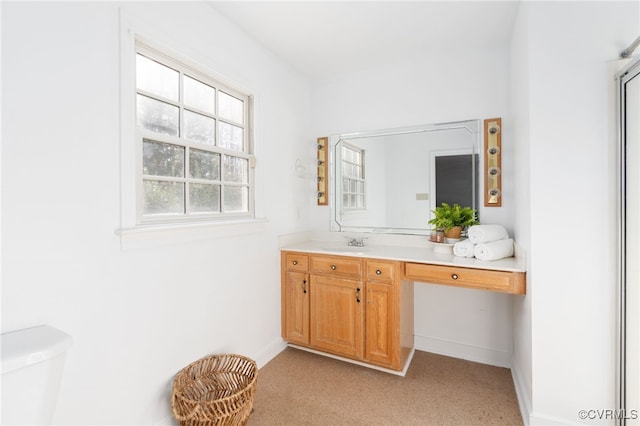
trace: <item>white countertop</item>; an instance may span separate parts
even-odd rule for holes
[[[516,272],[526,272],[525,268],[516,257],[512,257],[491,261],[482,261],[475,258],[462,258],[454,255],[434,252],[432,245],[421,247],[412,246],[378,245],[374,244],[361,247],[351,247],[343,243],[309,240],[309,241],[287,244],[281,247],[281,251],[291,251],[368,258],[392,260],[430,264],[494,270]]]

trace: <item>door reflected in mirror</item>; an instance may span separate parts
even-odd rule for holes
[[[396,233],[426,235],[430,229],[428,223],[436,206],[444,202],[477,208],[478,180],[478,159],[480,120],[465,121],[337,135],[330,137],[331,155],[331,230],[335,231]]]

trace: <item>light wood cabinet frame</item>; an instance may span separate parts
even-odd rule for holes
[[[525,294],[526,274],[522,272],[483,269],[369,258],[283,251],[281,255],[282,293],[282,337],[287,342],[307,348],[397,371],[402,370],[411,355],[414,345],[414,281],[477,289],[513,294]]]
[[[317,142],[317,205],[322,206],[327,206],[329,198],[329,137],[318,137]]]
[[[525,288],[526,282],[525,273],[521,272],[502,271],[426,264],[406,262],[405,267],[405,278],[415,281],[484,290],[513,294],[525,294]]]

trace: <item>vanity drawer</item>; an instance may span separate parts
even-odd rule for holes
[[[375,260],[366,260],[366,276],[367,280],[378,281],[391,282],[394,280],[395,272],[395,262],[390,262]]]
[[[480,289],[516,294],[525,294],[525,274],[520,272],[501,271],[467,268],[411,263],[406,263],[405,270],[405,275],[407,279],[417,281]]]
[[[297,271],[304,272],[308,271],[309,259],[307,255],[295,253],[287,253],[285,256],[286,269],[292,271]]]
[[[330,275],[335,276],[348,277],[356,279],[361,279],[362,273],[362,260],[353,258],[330,256],[312,256],[310,260],[310,269],[311,273]]]

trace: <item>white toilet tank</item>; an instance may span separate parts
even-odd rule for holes
[[[35,327],[6,333],[0,335],[1,355],[1,425],[45,425],[51,423],[55,407],[64,364],[65,353],[72,341],[71,336],[57,329],[47,325]]]

